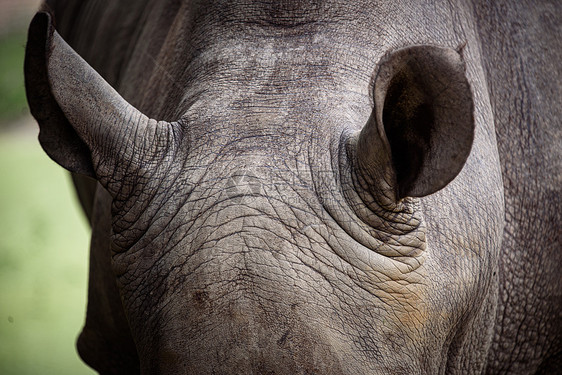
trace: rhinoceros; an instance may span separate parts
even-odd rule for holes
[[[310,1],[48,0],[30,24],[25,63],[26,90],[31,111],[40,126],[40,143],[50,157],[73,173],[77,191],[92,228],[88,307],[85,325],[76,343],[80,357],[101,374],[550,374],[561,372],[561,246],[560,242],[562,158],[561,110],[562,10],[560,1],[372,1],[318,0]]]

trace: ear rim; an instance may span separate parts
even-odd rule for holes
[[[59,105],[52,92],[48,76],[48,63],[52,50],[52,40],[55,30],[52,20],[52,15],[47,12],[38,12],[30,23],[24,63],[24,71],[26,95],[31,113],[38,123],[40,128],[39,141],[43,149],[50,158],[68,170],[72,172],[96,178],[91,156],[91,151],[70,123]]]
[[[29,92],[30,102],[34,116],[40,125],[40,143],[51,158],[68,170],[95,178],[114,194],[120,194],[126,177],[132,177],[149,173],[148,167],[173,154],[181,141],[177,131],[183,124],[182,118],[175,122],[159,121],[148,117],[129,103],[53,29],[50,14],[39,12],[30,24],[30,39],[26,53],[26,88]]]
[[[443,173],[433,173],[433,169],[439,171],[439,165],[430,165],[436,158],[443,157],[438,147],[429,147],[436,151],[430,157],[435,158],[424,164],[419,172],[421,179],[407,189],[403,189],[400,185],[395,167],[395,161],[391,159],[392,167],[392,172],[387,172],[387,175],[391,175],[395,186],[396,201],[409,197],[423,197],[434,193],[442,189],[455,179],[463,168],[471,152],[474,139],[475,126],[474,115],[474,104],[472,90],[466,76],[466,67],[462,57],[458,52],[451,48],[429,45],[414,45],[386,53],[381,60],[374,84],[373,94],[374,106],[372,117],[361,133],[365,131],[367,127],[375,127],[377,131],[384,152],[392,157],[392,147],[386,131],[383,116],[388,91],[391,83],[396,74],[412,61],[416,62],[416,57],[426,58],[429,54],[436,59],[436,63],[441,68],[447,69],[451,76],[457,78],[461,86],[455,91],[463,93],[468,110],[469,118],[463,121],[469,126],[461,127],[465,131],[465,141],[469,142],[469,147],[461,150],[461,153],[453,155],[457,163],[447,164],[456,167]],[[440,177],[429,181],[429,176],[436,176]],[[437,137],[431,137],[432,141]]]

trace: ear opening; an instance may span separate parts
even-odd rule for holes
[[[470,152],[474,134],[473,101],[469,84],[465,75],[465,66],[460,55],[454,49],[431,46],[413,46],[387,55],[381,62],[375,83],[375,118],[379,136],[386,140],[391,156],[396,182],[396,192],[398,199],[408,196],[423,196],[434,193],[444,187],[455,178],[462,168]]]
[[[431,147],[431,134],[434,130],[435,122],[433,107],[433,98],[426,91],[423,84],[417,80],[414,72],[407,65],[403,70],[397,73],[390,81],[383,109],[383,126],[389,142],[398,185],[399,196],[404,197],[411,191],[425,161],[426,153]]]

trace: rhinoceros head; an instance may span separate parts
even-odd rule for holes
[[[297,88],[295,80],[278,82],[278,75],[268,76],[272,85],[242,84],[235,75],[230,77],[231,92],[204,96],[174,122],[152,120],[130,104],[65,43],[52,26],[48,14],[38,14],[31,25],[26,61],[26,83],[32,112],[40,124],[40,141],[46,152],[68,170],[96,178],[110,195],[112,269],[143,371],[154,373],[317,373],[321,374],[406,373],[437,369],[449,355],[443,348],[466,339],[457,322],[477,316],[471,305],[487,295],[476,291],[488,288],[483,265],[491,261],[485,249],[496,246],[496,239],[482,242],[482,226],[462,221],[463,194],[472,194],[459,188],[443,189],[459,174],[469,156],[474,136],[473,96],[466,75],[462,55],[452,48],[418,45],[390,51],[372,64],[375,69],[368,95],[373,110],[365,123],[356,123],[349,102],[354,93],[332,94],[329,87]]]

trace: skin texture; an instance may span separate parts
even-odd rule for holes
[[[40,141],[46,152],[65,168],[91,177],[75,176],[77,188],[93,229],[88,310],[85,326],[77,344],[81,357],[100,373],[201,374],[375,374],[556,373],[560,363],[559,229],[560,185],[547,176],[560,176],[560,131],[557,126],[560,79],[549,75],[558,60],[536,67],[530,63],[541,48],[561,42],[541,37],[546,33],[529,8],[522,17],[514,6],[458,3],[309,2],[49,1],[32,23],[26,55],[26,86],[31,109],[41,128]],[[529,156],[525,151],[529,128],[527,115],[542,133]],[[561,23],[553,7],[545,2],[544,25]],[[507,83],[530,76],[537,84],[522,83],[515,93]],[[522,36],[512,37],[510,20],[518,18]],[[510,97],[520,92],[525,99],[514,109]],[[532,229],[541,217],[541,231]]]
[[[562,304],[560,264],[562,260],[560,224],[562,220],[561,211],[562,142],[560,97],[562,80],[559,63],[562,58],[561,24],[560,19],[562,8],[560,2],[540,2],[536,4],[521,2],[511,4],[502,1],[491,4],[476,4],[475,11],[481,15],[479,25],[484,54],[484,61],[496,125],[506,200],[506,229],[500,259],[500,299],[488,373],[559,373],[562,368],[561,342],[562,334],[562,316],[559,309]]]

